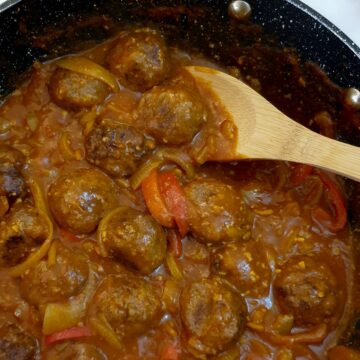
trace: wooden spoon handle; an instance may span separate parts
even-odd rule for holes
[[[288,156],[288,161],[301,161],[324,169],[329,170],[357,181],[360,181],[360,148],[325,137],[305,128],[299,132],[298,138],[293,140],[298,142],[299,147],[293,147]]]

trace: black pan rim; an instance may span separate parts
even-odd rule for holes
[[[14,6],[20,2],[22,1],[20,0],[6,0],[1,4],[0,5],[0,14],[10,8]]]
[[[289,3],[299,9],[306,14],[321,24],[334,35],[343,43],[360,59],[360,47],[341,30],[329,20],[312,8],[299,0],[285,0]]]
[[[312,8],[299,0],[284,0],[294,6],[312,18],[316,21],[321,24],[328,30],[337,37],[360,59],[360,47],[352,40],[341,30],[329,20]],[[0,4],[0,14],[20,3],[23,0],[6,0],[4,3]]]

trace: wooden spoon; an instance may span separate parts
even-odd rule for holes
[[[237,127],[238,131],[237,144],[235,150],[235,159],[265,159],[282,160],[308,164],[325,169],[356,180],[360,182],[360,148],[331,139],[316,133],[299,124],[288,117],[250,87],[244,83],[225,73],[205,67],[190,66],[185,69],[194,77],[196,81],[210,88],[218,99],[223,105]]]

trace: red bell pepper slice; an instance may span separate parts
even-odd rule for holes
[[[185,236],[188,231],[187,212],[187,206],[185,196],[182,188],[174,174],[171,172],[164,172],[159,174],[159,181],[160,191],[163,196],[166,206],[170,211],[173,215],[181,236]]]
[[[89,328],[85,327],[73,327],[68,329],[54,333],[50,335],[45,336],[45,344],[48,345],[56,342],[85,337],[88,337],[92,335],[92,334]]]
[[[323,172],[319,171],[318,175],[322,181],[325,187],[326,195],[329,202],[330,207],[333,214],[331,214],[323,208],[319,207],[312,210],[312,215],[314,220],[320,224],[326,226],[329,230],[333,232],[337,232],[343,229],[347,222],[347,213],[345,205],[344,199],[338,187],[334,182],[328,175]]]
[[[178,360],[179,357],[177,348],[173,345],[168,345],[168,346],[164,348],[160,356],[160,360]]]
[[[165,227],[173,227],[174,223],[173,216],[167,207],[160,191],[159,182],[159,174],[157,170],[153,170],[141,183],[141,187],[145,202],[151,214],[159,223]]]
[[[62,238],[70,242],[76,242],[81,241],[81,239],[75,235],[68,231],[63,229],[60,229],[60,234],[61,238]]]
[[[295,186],[298,186],[302,184],[306,179],[313,171],[313,166],[305,164],[294,164],[293,166],[293,170],[291,174],[290,179],[291,183]]]

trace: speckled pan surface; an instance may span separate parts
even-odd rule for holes
[[[37,59],[43,61],[79,48],[80,44],[95,42],[112,35],[115,30],[112,21],[122,24],[145,19],[147,9],[159,6],[166,7],[172,6],[183,7],[176,17],[163,16],[160,21],[177,28],[179,38],[184,37],[197,42],[197,47],[207,46],[212,37],[216,37],[215,49],[212,54],[221,48],[222,38],[230,36],[222,28],[226,27],[228,22],[227,9],[228,1],[220,0],[152,0],[148,1],[128,0],[86,0],[82,1],[56,0],[23,0],[18,2],[13,0],[14,4],[6,9],[0,7],[0,97],[4,96],[16,86],[19,76]],[[296,48],[302,58],[316,62],[328,73],[333,81],[344,87],[360,87],[360,49],[349,40],[343,33],[321,16],[297,0],[249,0],[252,10],[252,21],[264,27],[265,33],[274,35],[282,45]],[[194,9],[206,5],[212,8],[212,16],[203,16],[195,11],[190,13],[186,8]],[[196,30],[199,34],[194,35],[193,22],[188,20],[198,15]],[[36,40],[40,38],[47,40],[45,46]],[[82,25],[73,29],[73,23]],[[52,39],[46,37],[51,32]],[[160,19],[152,18],[155,22]]]

